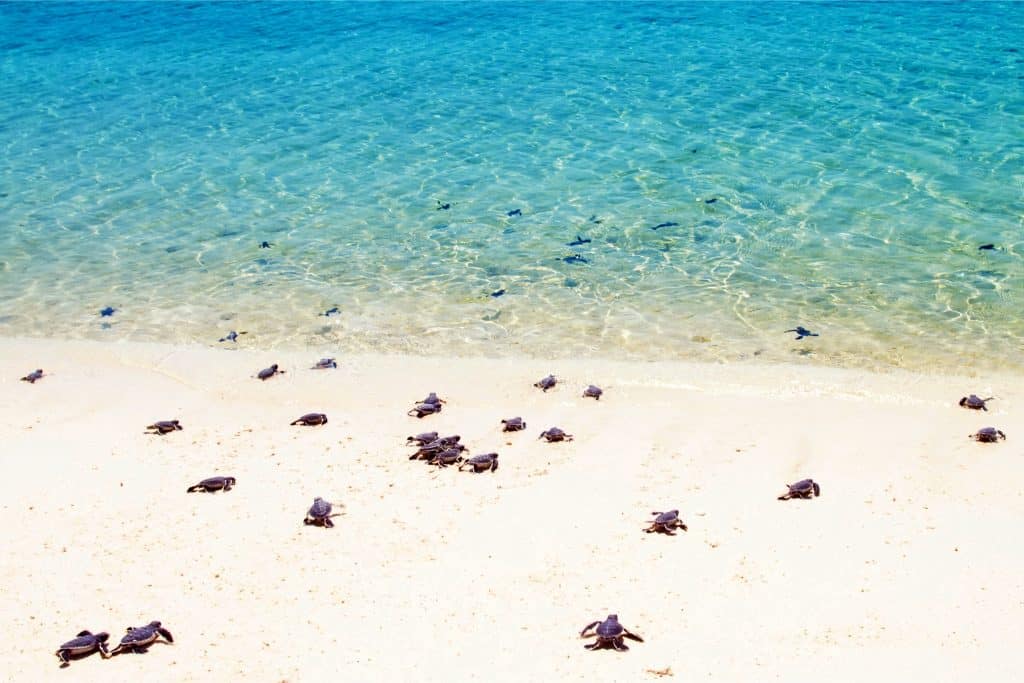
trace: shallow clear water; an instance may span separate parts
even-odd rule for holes
[[[1024,367],[1024,4],[600,3],[425,3],[0,4],[0,334],[212,343],[235,328],[242,346],[506,355],[802,360],[843,365],[951,368],[971,363]],[[799,323],[822,335],[798,342],[781,332]],[[578,234],[592,241],[567,247]]]

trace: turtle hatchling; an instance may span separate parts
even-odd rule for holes
[[[183,429],[178,420],[168,420],[166,421],[158,421],[146,427],[147,433],[164,435],[176,431],[184,430]]]
[[[331,519],[332,504],[320,497],[316,497],[304,520],[304,524],[309,525],[323,526],[331,529],[334,525]]]
[[[337,364],[335,358],[322,358],[310,369],[326,369],[337,368]]]
[[[97,649],[101,654],[101,658],[107,658],[109,654],[106,643],[109,638],[109,634],[105,632],[94,634],[87,630],[83,630],[73,639],[62,644],[55,653],[61,664],[61,668],[69,665],[71,659],[77,659],[88,655]]]
[[[997,442],[1001,439],[1005,440],[1006,436],[1002,431],[994,427],[985,427],[980,429],[975,433],[968,437],[971,438],[978,442],[989,443]]]
[[[563,430],[557,427],[552,427],[541,433],[538,438],[543,438],[550,442],[573,441],[573,435],[565,433]]]
[[[648,533],[658,532],[670,535],[674,535],[674,529],[680,528],[684,531],[688,530],[688,526],[679,519],[679,510],[671,510],[664,512],[652,512],[656,517],[645,530]]]
[[[498,467],[498,453],[489,453],[474,456],[463,461],[459,466],[460,472],[467,466],[471,468],[473,472],[478,473],[488,471],[494,472]]]
[[[959,405],[970,409],[987,411],[986,403],[995,397],[989,397],[983,399],[974,394],[970,394],[969,396],[963,397],[959,400]]]
[[[513,417],[511,418],[501,420],[503,426],[502,429],[503,432],[511,432],[524,430],[527,425],[521,417]]]
[[[432,458],[443,451],[456,450],[460,453],[467,450],[467,447],[454,441],[447,441],[445,437],[431,442],[419,448],[409,459],[412,460],[419,459],[432,460]]]
[[[787,485],[788,491],[784,494],[778,497],[778,500],[785,500],[797,498],[805,499],[809,499],[813,497],[820,496],[820,486],[811,479],[804,479],[792,484]]]
[[[283,374],[286,372],[283,370],[279,370],[279,366],[275,363],[269,367],[259,371],[257,378],[264,381],[278,374]]]
[[[594,400],[600,400],[600,398],[603,393],[602,389],[594,385],[590,385],[583,391],[583,397],[591,397],[596,399]]]
[[[605,621],[596,621],[588,625],[581,631],[580,636],[585,637],[597,636],[593,643],[583,646],[590,651],[604,648],[612,648],[618,651],[626,651],[630,648],[624,644],[623,639],[627,638],[639,642],[643,642],[643,638],[629,631],[619,623],[617,614],[609,614]]]
[[[163,637],[168,643],[173,643],[173,636],[167,629],[163,628],[160,621],[153,621],[143,627],[128,627],[126,635],[122,637],[121,641],[110,653],[112,657],[125,650],[131,650],[135,652],[145,652],[147,648],[159,638]]]
[[[557,378],[553,375],[548,375],[532,385],[541,389],[546,393],[550,389],[554,387],[557,383]]]
[[[427,432],[407,437],[407,445],[414,445],[423,446],[438,439],[438,432],[434,432]]]
[[[33,384],[44,376],[44,373],[42,369],[38,369],[19,379],[32,384]]]
[[[214,492],[219,490],[228,491],[236,484],[236,478],[231,476],[214,476],[203,480],[187,489],[187,493],[200,491],[209,492]]]
[[[442,408],[442,404],[440,402],[436,403],[422,403],[418,404],[413,408],[409,410],[407,414],[418,418],[422,418],[429,415],[441,412]]]
[[[291,425],[312,426],[323,425],[328,423],[328,419],[325,413],[309,413],[302,416],[290,423]]]
[[[436,392],[430,392],[426,398],[418,403],[425,404],[440,404],[447,402],[439,398]]]
[[[428,462],[428,464],[440,467],[445,467],[449,465],[460,463],[463,459],[461,453],[467,449],[460,444],[436,453]]]

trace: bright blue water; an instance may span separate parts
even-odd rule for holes
[[[422,3],[146,3],[0,3],[0,334],[213,343],[230,329],[246,330],[241,346],[474,354],[586,355],[643,358],[790,359],[848,365],[950,368],[977,361],[1024,367],[1024,3]],[[822,336],[796,343],[780,332],[800,323]],[[567,247],[578,234],[593,241]]]

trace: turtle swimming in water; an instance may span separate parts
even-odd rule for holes
[[[994,427],[984,427],[968,437],[976,441],[984,443],[992,443],[997,442],[1001,439],[1005,440],[1006,436],[1002,431]]]
[[[214,492],[219,490],[228,491],[236,484],[236,478],[232,476],[214,476],[203,480],[187,489],[187,493],[200,491],[209,492]]]
[[[557,378],[553,375],[549,374],[549,375],[543,378],[537,382],[532,385],[543,390],[542,391],[546,393],[549,389],[554,387],[557,383]]]
[[[623,627],[619,622],[616,614],[609,614],[605,621],[595,621],[588,625],[581,631],[580,636],[585,637],[597,636],[593,643],[583,646],[590,651],[604,648],[612,648],[618,651],[626,651],[630,648],[624,644],[623,639],[627,638],[639,642],[644,642],[642,637],[632,633]]]
[[[590,385],[583,391],[583,397],[592,397],[596,400],[600,400],[600,398],[603,393],[602,389],[594,385]]]
[[[44,376],[44,373],[42,369],[37,369],[23,377],[19,380],[33,384]]]
[[[651,525],[644,530],[648,533],[658,532],[670,535],[674,535],[674,529],[680,528],[684,531],[688,530],[688,526],[679,519],[679,510],[671,510],[664,512],[651,512],[657,517],[649,523]]]
[[[324,369],[337,368],[337,364],[334,358],[322,358],[310,369]]]
[[[61,663],[61,667],[67,667],[72,659],[81,658],[97,650],[101,653],[101,658],[107,658],[109,654],[106,644],[110,634],[103,632],[94,634],[87,630],[83,630],[73,639],[62,644],[55,653]]]
[[[247,334],[247,331],[237,332],[232,330],[224,337],[220,338],[218,342],[223,342],[228,341],[232,342],[237,343],[237,338],[241,335]]]
[[[814,333],[808,330],[802,326],[798,325],[796,328],[783,331],[786,333],[792,332],[798,335],[794,338],[797,340],[801,340],[806,337],[816,337],[820,335],[818,333]]]
[[[278,374],[283,374],[287,371],[279,370],[279,365],[275,363],[269,367],[259,371],[257,378],[264,381]]]
[[[510,432],[519,431],[525,429],[527,425],[521,417],[514,417],[501,420],[503,432]]]
[[[317,426],[327,424],[328,420],[326,414],[320,413],[309,413],[302,416],[290,423],[291,425],[312,426]]]
[[[987,411],[986,402],[994,399],[994,397],[989,397],[983,399],[974,394],[970,394],[969,396],[963,397],[959,400],[959,405],[970,409]]]
[[[118,309],[108,306],[99,312],[101,317],[111,317]]]
[[[495,472],[498,467],[498,453],[488,453],[474,456],[463,461],[459,466],[459,470],[461,471],[468,466],[476,473],[487,471]]]
[[[152,434],[157,434],[162,435],[170,433],[174,431],[179,431],[183,429],[178,420],[173,420],[158,421],[146,427],[147,433]]]
[[[820,486],[811,479],[804,479],[792,484],[787,485],[788,491],[784,494],[778,497],[778,500],[785,500],[797,498],[805,499],[809,499],[813,497],[820,496]]]
[[[552,427],[540,434],[538,438],[543,438],[549,442],[573,441],[573,435],[565,433],[563,430],[557,427]]]
[[[316,497],[304,520],[304,525],[310,525],[323,526],[326,528],[333,528],[334,524],[331,519],[333,504],[320,497]]]
[[[128,627],[126,635],[122,638],[120,643],[110,652],[111,657],[125,650],[131,650],[135,652],[145,652],[147,648],[159,638],[163,637],[168,643],[173,643],[173,636],[168,630],[162,627],[161,622],[155,620],[142,627]]]

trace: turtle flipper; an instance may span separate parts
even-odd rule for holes
[[[621,636],[615,638],[611,640],[611,644],[616,651],[628,651],[629,647],[623,642],[623,638]]]
[[[624,628],[623,629],[623,633],[624,637],[626,637],[638,642],[644,642],[643,638],[638,635],[631,632]]]
[[[602,621],[595,621],[585,627],[580,633],[580,637],[585,637],[588,631],[594,628],[599,625]]]
[[[174,641],[172,634],[166,629],[161,627],[157,629],[157,632],[163,637],[170,643],[173,643]]]
[[[818,483],[814,483],[813,486],[814,496],[820,496],[820,487]]]

